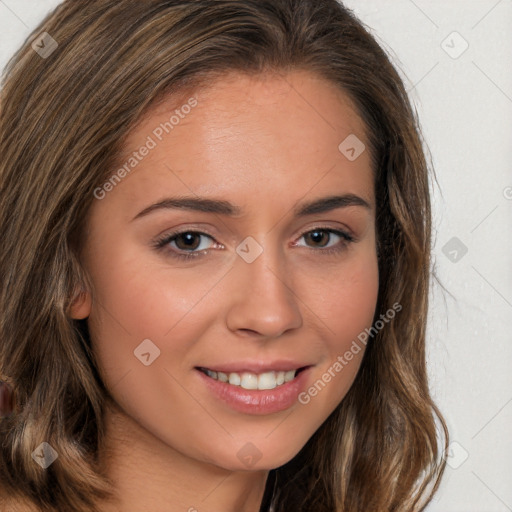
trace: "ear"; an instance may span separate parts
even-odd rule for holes
[[[79,320],[87,318],[90,315],[92,303],[92,298],[90,292],[86,290],[82,289],[80,290],[76,290],[73,297],[68,309],[68,315],[75,320]]]

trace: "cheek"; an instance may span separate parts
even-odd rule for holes
[[[332,272],[330,280],[324,282],[322,287],[323,293],[316,296],[319,315],[326,327],[324,340],[326,351],[321,367],[305,393],[299,398],[299,402],[309,408],[312,415],[323,419],[334,410],[349,390],[358,372],[366,347],[367,331],[372,325],[378,296],[379,278],[377,257],[371,250],[365,253],[361,252],[336,272]]]
[[[176,322],[188,313],[207,291],[207,284],[198,279],[190,280],[190,274],[173,268],[167,264],[148,260],[147,250],[138,250],[129,245],[124,246],[120,241],[105,246],[102,258],[94,261],[92,276],[95,288],[93,307],[90,317],[91,322],[99,329],[111,329],[118,330],[135,341],[140,338],[152,336],[161,337],[171,329]]]
[[[115,252],[111,249],[105,252],[104,264],[97,262],[93,269],[92,277],[95,287],[93,306],[89,319],[89,329],[104,381],[114,387],[130,371],[132,377],[142,371],[140,383],[149,377],[144,372],[146,368],[137,357],[139,347],[149,347],[153,370],[166,359],[171,349],[173,361],[185,361],[188,352],[199,339],[202,327],[215,319],[214,308],[205,306],[205,298],[219,279],[217,271],[207,273],[184,268],[174,268],[168,264],[151,261],[145,256],[128,248]],[[163,355],[161,359],[152,358]]]
[[[379,288],[379,276],[377,256],[373,248],[374,244],[368,242],[351,253],[342,264],[330,267],[326,265],[321,274],[310,276],[310,282],[316,285],[309,287],[308,296],[308,301],[315,301],[315,311],[326,325],[331,349],[343,349],[345,345],[367,327],[371,325],[374,317]]]
[[[333,284],[329,289],[331,297],[328,315],[332,319],[331,328],[340,340],[345,340],[349,337],[353,337],[370,325],[373,319],[378,295],[379,279],[377,261],[376,257],[370,256],[362,257],[339,279],[333,279]]]

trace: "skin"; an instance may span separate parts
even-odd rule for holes
[[[120,495],[118,505],[105,504],[104,510],[171,512],[195,511],[258,512],[268,472],[292,459],[345,396],[357,373],[364,351],[360,351],[307,405],[296,402],[286,411],[260,415],[238,412],[212,394],[194,368],[247,359],[294,359],[311,364],[306,387],[313,385],[349,347],[358,334],[371,325],[377,301],[378,285],[373,178],[368,149],[351,162],[337,148],[352,133],[367,145],[364,125],[348,98],[332,84],[303,70],[285,74],[253,77],[232,73],[193,94],[199,104],[103,200],[95,200],[88,217],[82,259],[91,282],[70,308],[72,318],[87,318],[101,374],[114,399],[105,418],[108,434],[103,459]],[[226,200],[242,208],[239,217],[181,209],[159,209],[133,220],[139,212],[167,197],[180,195]],[[126,155],[142,146],[154,129],[184,103],[170,96],[152,110],[131,133],[125,145]],[[352,205],[298,218],[292,214],[296,206],[318,198],[351,193],[363,198],[371,207]],[[177,230],[206,232],[208,236],[193,238],[195,251],[204,255],[186,260],[171,257],[172,251],[186,252],[186,243],[176,240],[159,251],[151,244],[161,235]],[[143,339],[151,339],[161,354],[147,367],[133,355]],[[251,264],[239,256],[235,248],[250,235],[264,250]],[[261,457],[250,466],[236,455],[251,442]],[[307,234],[320,228],[346,231],[356,238],[352,243],[324,230],[313,240]],[[341,249],[330,255],[324,246]]]

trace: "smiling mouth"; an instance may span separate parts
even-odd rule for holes
[[[239,373],[235,372],[226,373],[218,371],[214,371],[203,367],[196,368],[209,377],[215,380],[231,385],[243,388],[247,390],[269,390],[283,385],[295,379],[299,373],[306,369],[306,367],[302,367],[295,370],[285,371],[269,371],[260,373],[244,372]]]

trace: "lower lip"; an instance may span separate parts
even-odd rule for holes
[[[292,381],[288,382],[269,390],[247,390],[239,386],[233,385],[219,381],[208,376],[201,371],[196,369],[203,381],[211,392],[235,410],[247,414],[261,415],[275,413],[289,409],[292,405],[298,401],[298,396],[305,387],[309,372],[312,367],[308,367],[300,372]]]

